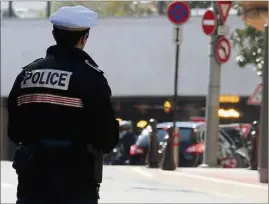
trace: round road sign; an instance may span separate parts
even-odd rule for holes
[[[217,25],[217,18],[215,14],[212,10],[207,10],[204,15],[202,21],[202,26],[203,30],[206,35],[211,35],[215,32]]]
[[[185,23],[189,19],[190,15],[190,9],[187,3],[183,2],[173,2],[171,3],[170,3],[167,10],[167,14],[168,18],[173,24],[180,25]]]
[[[216,45],[216,51],[215,49],[216,57],[217,61],[222,64],[227,62],[229,60],[231,53],[231,46],[229,40],[224,36],[223,36],[219,38]]]

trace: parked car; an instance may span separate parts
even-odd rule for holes
[[[238,148],[235,142],[231,137],[224,129],[220,127],[219,131],[218,144],[219,151],[218,152],[218,164],[223,167],[228,168],[247,167],[248,163],[248,155],[247,157],[246,149],[242,148],[243,147]],[[201,140],[205,141],[206,133],[206,126],[204,125],[205,126],[200,126],[197,132],[199,132],[201,139]]]
[[[179,166],[184,167],[195,167],[202,163],[202,155],[204,150],[204,146],[197,133],[197,128],[201,125],[205,123],[203,122],[191,122],[187,121],[189,122],[176,122],[176,127],[180,128],[179,129]],[[172,127],[173,127],[173,122],[165,122],[163,123],[159,123],[157,126],[158,129],[161,129],[166,130]],[[163,145],[166,146],[165,142]],[[166,148],[161,148],[164,149]]]
[[[203,161],[203,156],[205,148],[206,126],[205,122],[177,122],[176,125],[180,130],[180,139],[179,166],[190,167],[195,167],[200,165]],[[219,165],[226,168],[233,168],[239,164],[236,160],[236,151],[235,144],[231,138],[220,128],[219,130],[218,145],[218,149],[217,156]],[[158,126],[159,128],[172,127],[173,123],[163,123]]]
[[[233,128],[239,131],[241,131],[240,132],[242,136],[242,140],[244,144],[247,148],[249,152],[252,150],[253,135],[253,131],[255,131],[255,127],[254,129],[253,124],[247,123],[231,123],[233,124],[220,125],[223,127],[228,127]]]
[[[203,156],[205,148],[206,126],[204,122],[177,122],[176,125],[179,129],[180,138],[179,145],[179,166],[184,167],[196,167],[203,163]],[[226,168],[245,167],[246,163],[245,158],[241,156],[240,151],[236,148],[236,144],[227,133],[221,127],[219,130],[218,153],[218,164],[223,167]],[[131,154],[130,164],[134,164],[143,165],[145,164],[146,157],[150,140],[149,131],[145,129],[142,133],[138,138],[135,145],[131,146],[130,156]],[[167,145],[167,140],[169,137],[167,130],[173,126],[173,122],[164,122],[157,125],[158,133],[157,131],[157,136],[159,144],[159,155],[160,161],[163,156],[163,154]]]
[[[226,125],[220,125],[220,127],[230,138],[235,144],[237,149],[238,148],[239,148],[243,146],[244,144],[244,140],[243,136],[244,137],[241,132],[240,129],[235,128],[233,125],[228,124]]]
[[[130,159],[129,164],[132,165],[145,165],[146,163],[146,157],[148,152],[148,148],[150,143],[150,133],[149,128],[145,128],[142,132],[138,137],[136,142],[132,147],[131,145],[130,154]],[[166,139],[168,138],[168,133],[166,130],[158,129],[157,132],[157,140],[160,146],[158,147],[162,147],[161,146],[165,140]]]
[[[234,142],[236,151],[235,157],[237,162],[237,167],[248,167],[250,163],[250,156],[252,144],[252,141],[250,135],[251,126],[247,124],[228,124],[224,125],[220,125],[220,128],[228,135],[230,139]]]

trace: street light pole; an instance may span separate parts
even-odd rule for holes
[[[10,17],[14,17],[13,3],[13,1],[9,1],[8,4],[8,16]]]

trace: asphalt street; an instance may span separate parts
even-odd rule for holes
[[[172,183],[163,182],[160,180],[136,171],[131,171],[132,167],[109,166],[105,166],[104,171],[104,180],[101,187],[100,196],[101,196],[100,203],[251,203],[252,201],[234,196],[220,195],[213,193],[196,190],[192,190],[189,188],[184,188]],[[1,203],[14,203],[16,196],[16,175],[11,166],[11,162],[7,162],[1,161]]]

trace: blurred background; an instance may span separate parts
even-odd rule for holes
[[[153,118],[160,122],[173,121],[172,109],[175,56],[172,27],[166,16],[167,5],[171,2],[145,1],[135,1],[83,2],[75,1],[63,2],[59,1],[43,2],[11,2],[1,2],[1,14],[2,18],[1,25],[1,97],[4,103],[16,76],[20,72],[21,68],[36,59],[44,56],[46,48],[54,43],[51,33],[52,27],[47,18],[53,12],[62,6],[71,5],[84,5],[98,12],[100,17],[99,25],[91,30],[89,41],[85,49],[96,61],[104,72],[112,89],[112,102],[118,121],[131,121],[132,130],[138,137],[147,126],[149,119]],[[256,28],[246,21],[243,14],[242,4],[234,2],[226,24],[230,27],[229,37],[233,45],[232,55],[229,61],[222,66],[220,105],[219,114],[220,124],[225,125],[237,124],[234,129],[239,130],[239,135],[250,135],[253,122],[259,120],[260,116],[261,90],[260,86],[262,73],[264,46],[264,35],[262,29]],[[177,121],[205,122],[206,97],[208,92],[209,74],[208,55],[209,37],[203,34],[201,23],[203,15],[208,8],[212,10],[212,2],[206,1],[190,1],[191,13],[190,19],[183,27],[183,39],[180,52],[177,116]],[[2,136],[6,134],[6,120],[3,120]],[[4,118],[6,113],[6,107],[2,107]],[[248,133],[244,132],[247,123]]]

